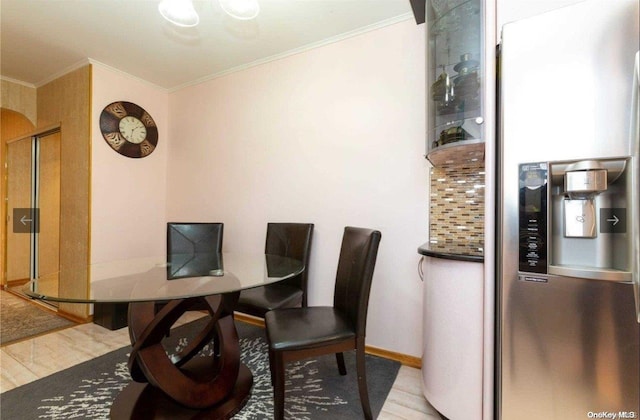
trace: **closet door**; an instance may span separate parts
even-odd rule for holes
[[[23,284],[32,279],[38,282],[38,289],[45,294],[57,295],[59,287],[58,273],[59,269],[60,239],[60,130],[54,130],[38,135],[14,141],[8,144],[7,153],[7,238],[6,251],[7,283],[9,287],[19,292]]]
[[[32,208],[32,137],[28,137],[7,144],[7,203],[6,236],[7,243],[6,250],[6,263],[7,283],[9,287],[15,287],[28,281],[31,277],[32,240],[31,229],[32,218],[30,214],[20,210]]]

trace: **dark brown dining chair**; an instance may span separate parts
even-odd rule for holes
[[[304,223],[268,223],[265,247],[265,253],[293,258],[302,261],[305,267],[304,271],[297,276],[272,284],[241,291],[238,303],[235,310],[239,312],[262,318],[267,311],[275,309],[307,306],[307,285],[309,269],[309,260],[314,224]]]
[[[340,375],[346,375],[343,351],[356,350],[356,364],[360,399],[365,419],[372,419],[366,380],[365,361],[365,336],[367,312],[370,289],[381,235],[380,231],[353,227],[345,227],[338,265],[335,285],[333,306],[280,309],[266,312],[265,319],[271,371],[274,388],[274,419],[279,420],[284,418],[285,376],[285,364],[289,362],[327,354],[335,353]]]
[[[181,223],[169,222],[167,226],[167,274],[169,279],[173,279],[195,276],[215,275],[216,271],[222,269],[221,255],[223,238],[223,223]]]
[[[167,234],[166,238],[167,244],[167,279],[171,280],[194,276],[205,276],[214,275],[222,270],[222,263],[223,223],[201,222],[168,222],[167,227]],[[194,305],[190,310],[207,310],[205,305]],[[158,301],[155,306],[157,312],[167,303]],[[216,350],[218,347],[216,339]]]

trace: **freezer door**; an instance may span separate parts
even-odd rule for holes
[[[639,392],[640,386],[640,326],[636,321],[632,285],[628,284],[549,276],[547,283],[514,279],[506,283],[501,332],[503,344],[501,381],[502,385],[501,419],[508,420],[614,418],[610,417],[593,417],[594,413],[614,413],[619,418],[637,418],[640,410]],[[619,413],[630,413],[628,417],[622,417]]]
[[[540,274],[521,281],[518,270],[518,197],[519,165],[528,162],[576,161],[586,159],[631,158],[635,172],[634,201],[635,262],[634,279],[638,285],[638,200],[640,161],[631,140],[633,67],[639,45],[639,0],[587,0],[580,3],[503,26],[502,34],[499,83],[500,119],[498,154],[499,168],[497,234],[498,274],[497,413],[500,420],[611,418],[602,413],[616,414],[616,418],[640,418],[640,328],[634,295],[634,285]]]
[[[631,86],[635,55],[639,48],[638,0],[590,0],[527,19],[507,24],[502,28],[500,92],[502,132],[506,143],[513,148],[505,153],[505,159],[512,159],[512,153],[519,154],[523,162],[536,162],[629,156],[629,129],[631,118]]]

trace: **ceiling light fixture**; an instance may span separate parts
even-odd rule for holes
[[[158,6],[158,10],[163,17],[170,22],[178,26],[185,27],[193,27],[199,24],[199,17],[193,6],[192,0],[162,0]]]
[[[257,0],[219,0],[220,5],[223,10],[229,15],[234,18],[241,20],[247,20],[254,19],[258,14],[260,10],[259,4]]]

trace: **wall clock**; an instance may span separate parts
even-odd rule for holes
[[[100,129],[105,140],[113,150],[125,156],[132,158],[142,158],[147,156],[155,150],[158,140],[158,132],[156,124],[150,114],[141,107],[131,102],[119,101],[107,105],[103,110],[100,116]]]

